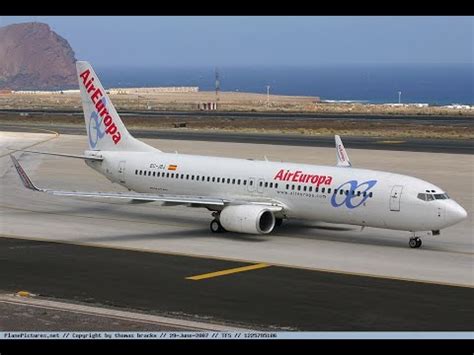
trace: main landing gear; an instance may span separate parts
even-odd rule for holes
[[[422,240],[418,237],[411,237],[409,241],[409,246],[412,248],[419,248],[422,244]]]
[[[211,232],[216,233],[222,233],[226,231],[222,226],[219,220],[219,214],[216,212],[215,212],[211,215],[215,218],[210,222],[210,228]]]

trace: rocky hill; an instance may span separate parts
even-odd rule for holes
[[[76,88],[77,84],[74,53],[68,42],[56,33],[46,24],[36,23],[23,23],[0,27],[0,88],[16,90],[61,89]]]

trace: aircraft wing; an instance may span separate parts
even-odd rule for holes
[[[340,167],[350,167],[352,166],[348,155],[343,144],[341,139],[339,135],[335,135],[336,150],[337,162],[337,166]]]
[[[33,183],[15,157],[10,155],[14,165],[23,184],[26,188],[34,191],[47,193],[51,195],[84,198],[91,198],[120,199],[131,200],[139,202],[163,202],[166,204],[177,205],[182,204],[194,207],[216,206],[220,206],[240,204],[255,204],[264,205],[275,212],[283,210],[284,206],[270,199],[252,200],[233,200],[203,196],[158,194],[120,192],[92,192],[70,191],[65,191],[39,188]]]
[[[49,155],[65,157],[81,159],[86,160],[98,161],[102,161],[104,159],[103,158],[99,156],[83,155],[67,154],[51,152],[45,152],[32,150],[14,149],[6,148],[10,150],[25,152],[37,154]]]

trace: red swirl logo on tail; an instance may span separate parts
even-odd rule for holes
[[[102,101],[103,95],[101,88],[96,88],[93,83],[94,81],[94,77],[89,78],[90,74],[90,70],[88,69],[80,74],[82,81],[87,93],[95,106],[98,114],[102,119],[102,123],[104,124],[105,128],[105,133],[111,136],[112,139],[115,145],[121,140],[121,134],[108,110],[104,104],[103,99]]]

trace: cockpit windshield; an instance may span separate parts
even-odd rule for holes
[[[440,200],[449,199],[449,197],[446,193],[442,194],[436,194],[424,193],[420,193],[416,196],[421,200],[426,201]]]

